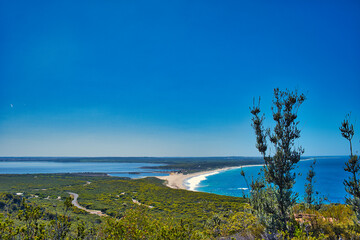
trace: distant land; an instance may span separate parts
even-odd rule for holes
[[[133,163],[160,163],[165,165],[150,168],[155,169],[175,169],[184,173],[191,173],[196,172],[216,169],[225,167],[229,167],[245,165],[258,164],[263,164],[264,160],[259,157],[226,156],[228,157],[0,157],[0,161],[42,161],[65,162],[110,162]]]
[[[149,163],[164,164],[164,165],[148,167],[153,169],[176,169],[176,170],[184,173],[184,174],[217,169],[227,167],[243,166],[247,165],[264,164],[264,161],[262,157],[227,156],[223,157],[219,156],[220,157],[0,157],[0,161],[40,161],[63,162],[108,162],[131,163]],[[304,159],[312,158],[311,156],[301,157]],[[141,167],[144,168],[149,168],[147,167]]]

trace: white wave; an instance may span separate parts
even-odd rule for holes
[[[185,185],[187,186],[188,190],[195,191],[196,191],[196,188],[198,188],[201,182],[202,181],[206,180],[208,176],[214,175],[219,173],[219,171],[214,172],[210,173],[209,173],[197,176],[187,179]]]
[[[311,157],[313,158],[308,158],[300,160],[301,161],[309,161],[318,159],[315,157]]]
[[[244,165],[237,168],[243,168],[254,167],[258,167],[261,166],[259,167],[266,165],[264,164],[256,164],[252,165]]]
[[[248,190],[248,188],[236,188],[239,190]]]

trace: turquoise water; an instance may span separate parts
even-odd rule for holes
[[[148,176],[155,176],[169,175],[165,173],[154,173],[151,171],[158,171],[160,170],[148,169],[144,169],[140,167],[152,167],[161,166],[164,164],[138,163],[127,163],[105,162],[67,162],[45,161],[0,161],[0,174],[24,174],[47,173],[77,173],[81,172],[102,173],[108,173],[113,176],[124,177],[136,178]],[[139,174],[129,174],[129,172],[135,172]]]
[[[316,157],[315,174],[315,179],[314,190],[319,192],[321,196],[326,196],[331,203],[344,203],[346,194],[343,183],[344,179],[350,175],[344,171],[344,165],[348,158],[349,157]],[[223,195],[236,196],[243,196],[244,192],[247,195],[249,191],[247,188],[246,182],[240,174],[241,169],[232,169],[234,170],[225,171],[215,175],[208,176],[205,180],[200,182],[200,184],[195,190],[200,191],[214,193]],[[298,201],[302,201],[304,196],[304,186],[308,170],[313,161],[312,160],[300,161],[295,171],[298,175],[293,190],[299,193]],[[243,167],[249,183],[252,177],[256,178],[260,170],[261,166],[256,166],[252,167]]]

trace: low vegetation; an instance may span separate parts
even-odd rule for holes
[[[162,180],[151,178],[132,180],[113,177],[80,176],[68,174],[39,174],[35,175],[0,175],[1,205],[1,238],[5,239],[11,233],[15,235],[7,239],[23,239],[26,234],[20,231],[21,227],[33,228],[31,233],[32,239],[35,235],[42,239],[43,234],[50,238],[54,239],[54,227],[65,229],[60,235],[75,239],[97,238],[102,239],[120,239],[125,237],[131,239],[184,239],[204,239],[238,233],[255,235],[263,229],[252,214],[245,199],[169,188],[164,185]],[[78,203],[82,206],[89,209],[99,210],[108,215],[108,217],[100,217],[86,212],[68,204],[69,192],[73,192],[79,195]],[[235,219],[247,220],[249,227],[245,227]],[[210,220],[220,218],[220,222]],[[83,229],[81,235],[78,229]],[[153,229],[160,229],[154,232]],[[84,238],[79,238],[79,234]]]
[[[163,181],[153,178],[149,178],[133,180],[98,176],[80,176],[68,174],[38,174],[36,175],[0,175],[0,239],[219,239],[259,239],[267,237],[266,228],[259,220],[247,199],[175,189],[171,189],[163,185]],[[291,237],[288,231],[279,232],[277,237],[299,239],[358,239],[360,232],[355,220],[356,216],[352,208],[342,204],[328,205],[322,205],[320,209],[308,208],[306,204],[296,204],[293,208],[289,223],[292,230]],[[101,210],[108,217],[101,217],[88,213],[73,206],[68,192],[74,192],[79,194],[79,204],[89,209]]]

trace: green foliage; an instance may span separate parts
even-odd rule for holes
[[[305,201],[306,207],[311,209],[314,208],[315,210],[319,210],[322,206],[323,205],[323,201],[327,199],[326,197],[320,197],[318,192],[314,190],[314,186],[315,180],[314,181],[315,174],[314,167],[316,163],[316,161],[315,159],[311,165],[306,177],[307,182],[305,185],[305,195],[304,199]]]
[[[315,181],[314,180],[315,174],[314,169],[315,163],[316,165],[316,160],[314,160],[312,164],[311,163],[310,168],[307,174],[306,181],[307,179],[307,183],[305,185],[305,194],[306,192],[305,198],[305,202],[308,206],[310,209],[314,202],[314,194],[313,185]]]
[[[73,239],[85,239],[84,236],[91,236],[88,234],[83,234],[91,231],[85,229],[85,225],[77,224],[77,236],[71,230],[72,221],[66,213],[69,208],[65,200],[63,208],[65,214],[56,214],[55,218],[50,220],[48,212],[42,206],[38,206],[29,202],[23,197],[19,208],[15,210],[5,218],[0,214],[0,239]],[[2,194],[2,200],[12,194]],[[12,196],[12,198],[17,198],[17,196]],[[96,231],[92,231],[93,234]]]
[[[175,239],[199,239],[196,231],[193,231],[191,226],[182,222],[180,224],[173,222],[170,218],[166,223],[154,218],[149,214],[149,210],[143,207],[136,207],[136,208],[127,210],[123,218],[120,219],[108,218],[103,230],[101,234],[101,239],[170,239],[168,240]]]
[[[302,234],[301,236],[313,237],[315,239],[359,239],[359,230],[354,223],[353,219],[355,218],[355,215],[351,208],[345,205],[339,204],[335,205],[324,205],[322,209],[318,211],[313,209],[307,209],[301,212],[302,217],[299,221],[299,225],[297,227],[297,232]],[[300,235],[296,236],[300,239]],[[299,212],[296,209],[295,212]]]
[[[255,239],[260,239],[264,231],[264,227],[260,223],[256,217],[252,214],[249,206],[246,206],[244,211],[236,212],[224,215],[223,219],[223,223],[220,228],[221,236],[230,236],[238,238]]]
[[[352,143],[352,139],[354,135],[354,129],[353,124],[350,123],[350,114],[348,114],[342,123],[340,129],[342,136],[349,141],[350,149],[350,159],[346,162],[344,170],[350,173],[352,175],[348,179],[344,181],[345,189],[352,197],[346,199],[347,204],[351,206],[356,214],[358,223],[360,220],[360,156],[353,155]]]
[[[275,193],[274,195],[275,190],[273,186],[265,182],[263,178],[260,178],[255,180],[253,179],[251,183],[251,195],[249,199],[255,214],[261,223],[265,225],[268,229],[272,229],[275,224],[274,221],[275,218],[273,216],[275,209],[272,207],[276,205]]]
[[[0,189],[14,193],[19,192],[23,193],[25,197],[49,210],[49,214],[53,214],[52,218],[58,213],[63,213],[63,200],[70,195],[68,192],[73,192],[79,194],[78,201],[80,205],[89,209],[99,210],[113,217],[121,218],[126,210],[136,206],[133,199],[146,206],[152,207],[152,214],[161,216],[169,216],[179,219],[194,221],[198,227],[202,226],[206,219],[210,217],[213,212],[222,212],[232,210],[241,209],[246,200],[242,198],[232,197],[199,192],[194,192],[177,189],[171,189],[165,186],[163,181],[155,178],[149,178],[132,180],[113,177],[88,177],[72,175],[66,175],[39,174],[35,175],[0,175]],[[78,217],[82,220],[91,219],[94,221],[99,218],[94,215],[90,215],[79,209],[73,208],[71,215]],[[88,180],[92,184],[85,184]],[[18,177],[19,181],[14,180]]]
[[[239,212],[233,212],[222,214],[215,214],[206,221],[205,227],[207,230],[207,234],[215,238],[230,236],[240,238],[240,237],[249,239],[254,237],[259,238],[264,230],[263,226],[259,223],[255,216],[249,211],[243,211]]]
[[[215,214],[223,215],[226,213],[245,210],[245,199],[241,198],[175,189],[164,186],[163,181],[155,178],[149,178],[133,180],[110,177],[91,177],[87,179],[82,176],[74,176],[64,175],[65,179],[59,180],[62,176],[47,174],[34,178],[34,175],[17,175],[20,181],[16,183],[14,175],[1,175],[0,188],[9,190],[14,193],[22,192],[27,205],[29,205],[30,213],[34,214],[34,209],[41,212],[40,217],[37,222],[48,239],[90,239],[95,238],[100,239],[111,238],[112,235],[117,236],[126,235],[149,239],[211,239],[213,235],[204,227],[207,220]],[[79,193],[79,204],[90,209],[101,210],[111,216],[100,218],[72,206],[68,191]],[[17,216],[22,207],[21,202],[22,197],[3,193],[1,201],[7,202],[6,195],[13,199],[20,199],[20,203],[12,213]],[[14,227],[26,226],[24,218],[12,218]],[[229,230],[221,230],[221,236],[235,232],[240,225]],[[156,238],[150,234],[153,229],[161,229],[156,231]],[[35,230],[36,226],[32,224],[29,230]],[[136,200],[142,205],[140,206],[132,201]],[[4,210],[12,207],[3,206]],[[89,180],[92,184],[84,184]],[[57,188],[51,186],[52,181]],[[12,187],[7,183],[12,181]],[[34,236],[40,236],[38,231]],[[5,215],[5,210],[0,211]],[[15,236],[19,237],[20,232]],[[122,237],[128,239],[132,238]]]
[[[253,209],[240,198],[229,197],[167,188],[158,180],[153,178],[134,180],[107,178],[92,179],[92,184],[86,185],[82,182],[76,185],[78,180],[76,176],[71,187],[67,186],[59,187],[58,191],[79,191],[80,204],[83,205],[82,195],[86,196],[84,200],[96,208],[102,200],[107,203],[103,205],[109,211],[120,212],[117,210],[123,200],[129,204],[115,217],[104,217],[100,218],[85,212],[78,213],[74,207],[70,205],[70,198],[52,199],[31,197],[33,193],[31,187],[25,197],[7,193],[0,193],[0,202],[6,203],[0,211],[0,239],[220,239],[267,239],[271,237],[279,239],[283,238],[304,239],[359,239],[359,228],[354,222],[355,215],[351,208],[344,205],[325,205],[319,210],[305,208],[303,204],[295,205],[294,212],[304,216],[300,222],[290,221],[291,231],[278,231],[271,235],[264,233],[264,226],[260,222],[256,215],[252,213]],[[133,197],[143,204],[139,206],[132,202]],[[43,177],[44,184],[48,184],[48,179]],[[270,190],[262,186],[261,190]],[[154,192],[148,194],[141,191]],[[18,192],[15,184],[13,189]],[[149,205],[157,207],[148,208]]]
[[[63,239],[66,237],[70,230],[71,225],[71,221],[69,216],[68,214],[68,210],[72,208],[71,199],[70,197],[67,197],[64,202],[64,213],[62,214],[56,214],[55,219],[54,219],[50,221],[51,235],[52,239],[54,239],[58,240]],[[78,228],[79,230],[79,225]]]
[[[298,122],[296,121],[298,109],[305,99],[303,94],[298,95],[297,92],[283,91],[276,89],[274,91],[273,109],[273,118],[276,124],[272,131],[263,127],[264,116],[260,116],[260,107],[254,105],[251,111],[253,116],[252,121],[252,125],[255,131],[256,137],[256,146],[259,152],[262,154],[265,161],[264,172],[265,179],[272,187],[269,193],[275,195],[265,204],[268,205],[264,209],[271,218],[271,224],[266,227],[273,232],[277,230],[288,231],[288,222],[290,222],[291,210],[295,203],[296,195],[293,193],[292,188],[295,182],[295,173],[292,172],[295,166],[299,161],[301,154],[305,151],[300,147],[295,149],[295,140],[300,137],[300,130],[297,128]],[[275,151],[274,156],[267,155],[268,147],[267,139],[268,137]],[[267,197],[261,201],[268,201]],[[271,201],[275,198],[275,202]]]
[[[4,220],[1,216],[0,218],[0,239],[7,240],[13,239],[18,235],[19,231],[19,230],[14,224],[14,220],[7,217]]]

